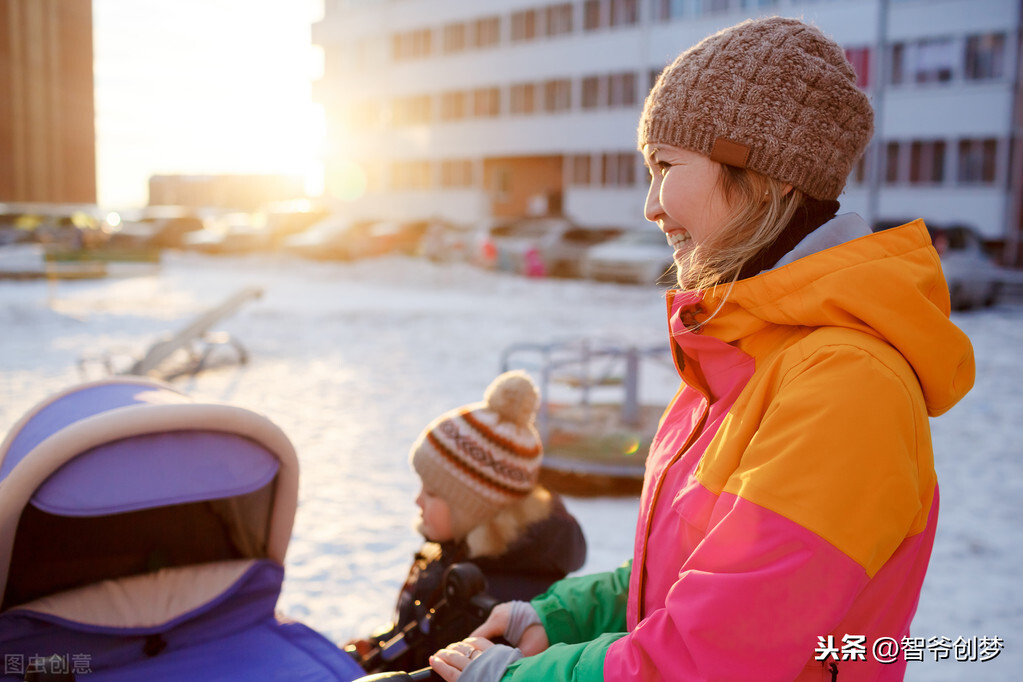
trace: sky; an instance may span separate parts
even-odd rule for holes
[[[311,25],[322,13],[322,0],[93,0],[98,204],[114,209],[146,205],[149,177],[154,174],[277,173],[298,174],[307,177],[307,190],[318,195],[322,186],[322,112],[311,100],[311,83],[323,64],[310,39]]]

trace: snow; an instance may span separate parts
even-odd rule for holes
[[[389,258],[351,263],[313,263],[276,255],[222,258],[167,252],[160,272],[145,276],[72,281],[0,280],[0,429],[4,434],[25,411],[48,395],[98,372],[95,363],[79,367],[79,358],[116,350],[137,353],[247,285],[260,286],[265,294],[216,326],[239,339],[252,356],[248,365],[219,367],[174,383],[191,394],[236,404],[265,414],[281,426],[297,447],[302,467],[299,506],[280,609],[340,643],[386,622],[418,541],[412,527],[418,483],[407,464],[408,448],[428,421],[450,408],[481,399],[483,389],[501,369],[501,352],[511,344],[585,337],[648,346],[665,339],[664,303],[657,289],[571,280],[526,279],[457,264],[443,266],[412,259]],[[1023,346],[1023,306],[1009,301],[989,310],[953,315],[976,345],[977,386],[955,409],[932,422],[936,462],[941,487],[941,517],[934,553],[913,631],[923,637],[1001,637],[1006,647],[992,662],[911,662],[907,680],[1003,680],[1023,664],[1023,583],[1020,579],[1023,481],[1019,442],[1023,441],[1023,368],[1015,351]],[[583,524],[591,550],[583,573],[614,568],[630,556],[638,502],[633,498],[569,498],[566,503]],[[646,402],[667,403],[677,380],[665,367],[644,365],[640,392]]]

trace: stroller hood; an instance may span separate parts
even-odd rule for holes
[[[216,403],[200,403],[164,383],[144,378],[110,378],[75,386],[38,404],[13,427],[0,448],[0,586],[4,596],[1,610],[93,583],[165,569],[227,560],[268,559],[283,564],[297,504],[298,466],[294,449],[284,433],[265,417],[239,407]]]

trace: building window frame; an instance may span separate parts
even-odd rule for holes
[[[956,172],[957,184],[969,186],[995,186],[998,182],[998,172],[999,142],[997,138],[990,137],[986,138],[965,138],[957,140],[957,167]]]
[[[1002,79],[1006,72],[1007,41],[1005,32],[990,32],[982,34],[974,34],[966,36],[963,55],[963,76],[965,81],[988,81]]]

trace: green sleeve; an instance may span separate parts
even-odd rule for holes
[[[626,632],[626,611],[631,565],[631,560],[614,571],[564,579],[555,583],[547,592],[533,599],[530,603],[536,610],[550,642],[572,644],[587,642],[605,633]]]
[[[510,666],[501,678],[502,682],[523,682],[541,680],[545,682],[604,682],[603,667],[604,659],[608,649],[612,643],[626,634],[625,632],[603,634],[589,642],[577,644],[555,644],[540,654],[520,659]]]

